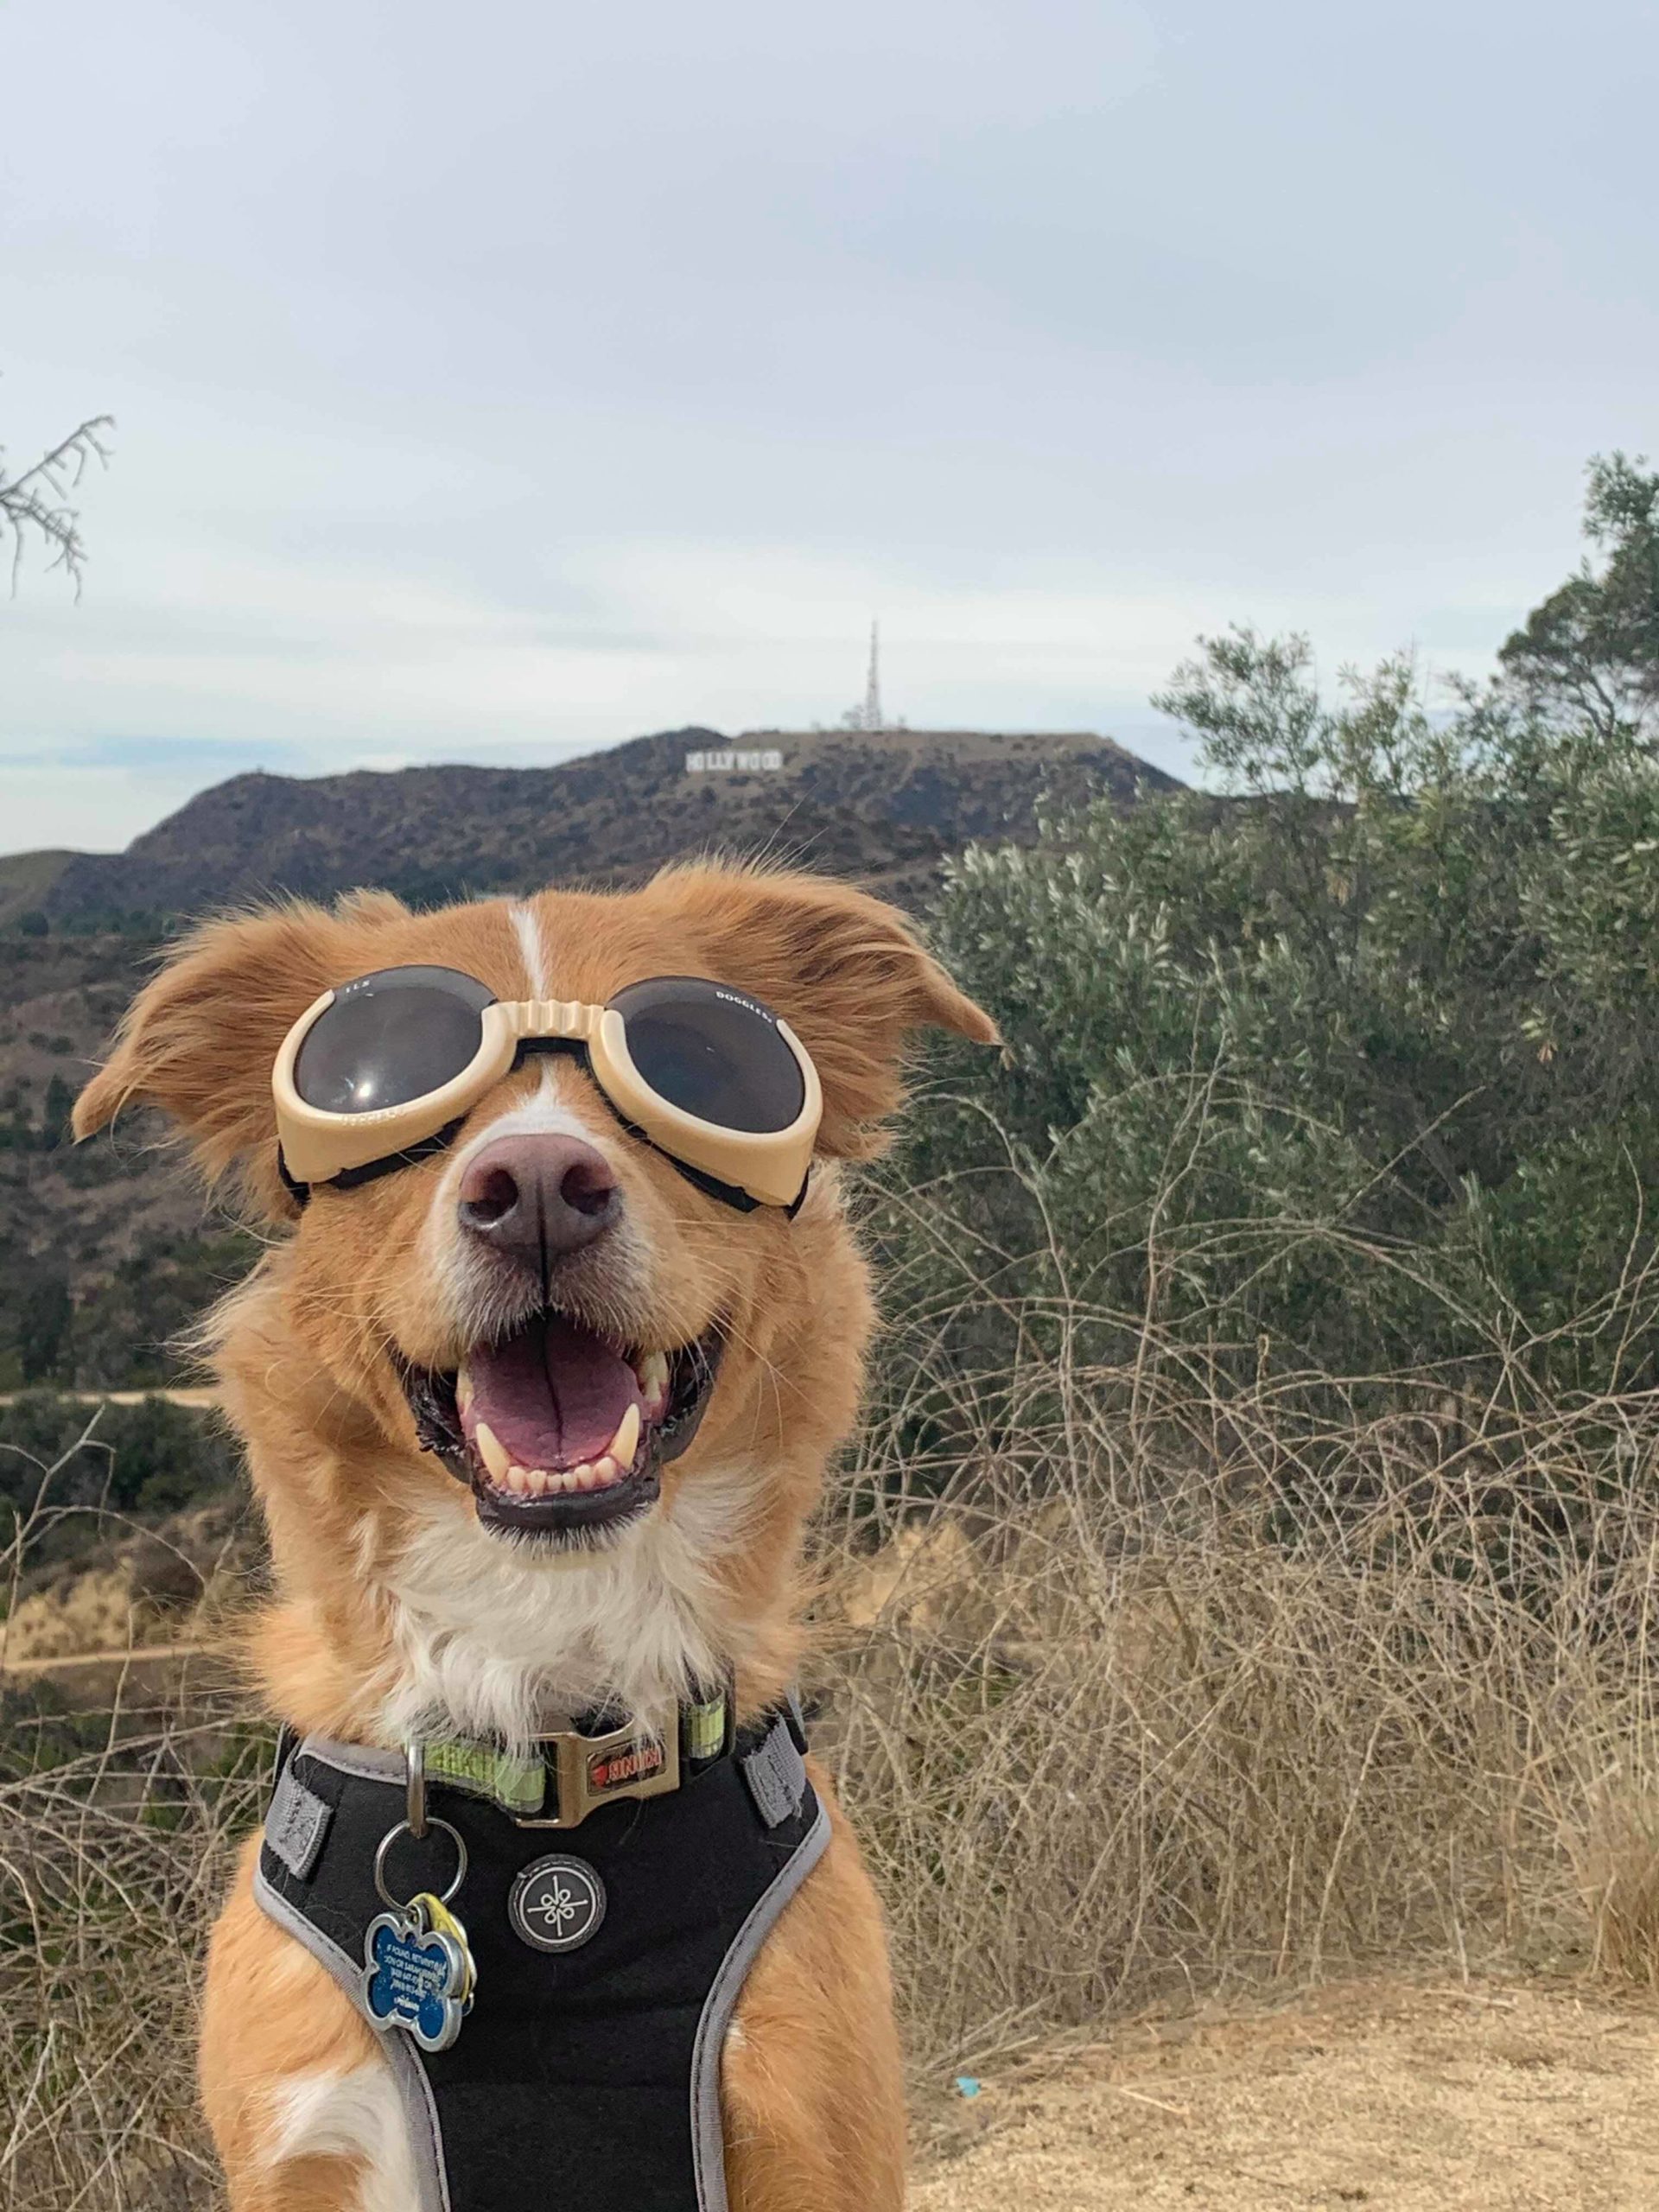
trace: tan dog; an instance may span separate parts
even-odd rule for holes
[[[256,1661],[272,1710],[297,1732],[393,1751],[421,1733],[468,1735],[515,1746],[607,1705],[659,1721],[693,1682],[730,1670],[740,1719],[775,1705],[792,1681],[801,1646],[794,1586],[801,1533],[830,1454],[853,1426],[872,1311],[864,1268],[842,1217],[836,1162],[872,1156],[899,1096],[899,1058],[906,1033],[930,1023],[988,1042],[995,1032],[882,904],[819,880],[702,866],[668,872],[635,894],[549,893],[416,915],[378,893],[209,924],[182,945],[133,1007],[111,1058],[78,1102],[77,1135],[104,1127],[129,1100],[158,1105],[181,1126],[209,1179],[235,1178],[258,1217],[287,1230],[213,1323],[217,1370],[270,1529],[276,1593],[256,1627]],[[289,1030],[319,995],[372,972],[417,963],[463,971],[504,1000],[605,1001],[622,986],[661,974],[713,977],[775,1009],[805,1047],[823,1087],[823,1118],[804,1205],[736,1212],[701,1192],[617,1118],[578,1058],[531,1059],[493,1086],[442,1150],[352,1189],[318,1188],[302,1213],[279,1173],[270,1071]],[[735,2212],[896,2212],[904,2194],[901,2084],[880,1910],[854,1840],[833,1807],[831,1841],[766,1940],[744,1984],[720,2066],[727,2187]],[[405,2120],[378,2035],[331,1976],[255,1903],[251,1844],[211,1947],[201,2053],[202,2094],[237,2212],[410,2212],[417,2202]],[[505,1534],[480,1509],[493,1491],[473,1451],[470,1483],[418,1440],[416,1378],[440,1390],[536,1313],[643,1379],[648,1494],[607,1525]],[[539,1256],[496,1234],[501,1191],[551,1174],[584,1217],[566,1236],[541,1225]],[[700,1427],[680,1456],[652,1461],[650,1416],[664,1388],[664,1354],[676,1389],[700,1389]]]

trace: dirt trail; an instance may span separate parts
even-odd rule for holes
[[[980,2096],[958,2107],[957,2142],[917,2171],[911,2212],[1259,2212],[1364,2205],[1406,2212],[1634,2212],[1659,2204],[1659,2007],[1532,1986],[1411,1987],[1371,1985],[1327,1992],[1292,2012],[1131,2028],[1082,2054],[987,2080]]]
[[[144,1389],[98,1390],[50,1390],[50,1395],[58,1400],[92,1406],[107,1403],[125,1406],[135,1405],[155,1397],[179,1406],[200,1409],[213,1408],[218,1402],[218,1391],[209,1387],[157,1387]],[[0,1392],[0,1408],[10,1404],[25,1396],[40,1395],[38,1390],[29,1392],[16,1390]]]

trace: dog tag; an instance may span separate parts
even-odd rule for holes
[[[459,1992],[465,2012],[471,2010],[476,1982],[476,1967],[465,1927],[440,1896],[424,1891],[411,1900],[409,1910],[423,1910],[429,1927],[454,1942],[463,1962],[464,1986]]]
[[[406,2031],[423,2050],[435,2053],[453,2044],[470,2004],[475,1976],[469,1948],[459,1923],[439,1904],[443,1921],[458,1931],[459,1938],[432,1921],[431,1909],[437,1900],[423,1893],[401,1910],[379,1915],[366,1929],[361,1988],[365,2010],[376,2025]]]

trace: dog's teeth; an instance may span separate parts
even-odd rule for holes
[[[458,1411],[464,1416],[472,1405],[474,1395],[474,1385],[467,1370],[463,1366],[458,1372],[456,1384],[456,1400]]]
[[[506,1482],[512,1467],[511,1457],[486,1422],[477,1423],[474,1434],[474,1444],[491,1478],[498,1484]]]
[[[626,1469],[608,1452],[594,1464],[594,1488],[609,1486],[620,1479]]]
[[[608,1456],[620,1469],[631,1468],[637,1450],[641,1427],[641,1416],[639,1406],[630,1405],[618,1425],[608,1448]]]
[[[649,1406],[666,1398],[669,1384],[669,1365],[667,1355],[660,1351],[653,1351],[639,1362],[635,1370],[644,1397]]]
[[[568,1471],[568,1481],[571,1488],[585,1492],[595,1487],[595,1471],[592,1463],[581,1463]]]
[[[514,1467],[513,1473],[527,1493],[533,1496],[543,1496],[548,1485],[549,1477],[544,1470]]]

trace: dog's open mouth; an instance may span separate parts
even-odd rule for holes
[[[658,1496],[660,1467],[689,1446],[712,1389],[722,1344],[718,1329],[673,1351],[623,1346],[567,1314],[546,1309],[495,1341],[475,1346],[454,1372],[409,1371],[404,1381],[422,1445],[438,1452],[452,1472],[472,1485],[480,1521],[507,1535],[575,1536],[620,1522],[646,1510]]]

